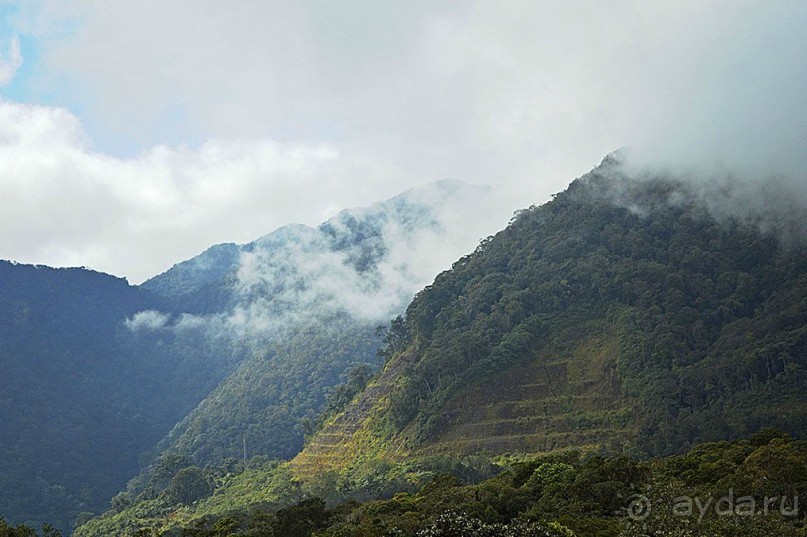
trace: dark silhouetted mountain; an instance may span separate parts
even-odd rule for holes
[[[4,262],[0,262],[0,362],[2,377],[0,405],[0,504],[8,520],[50,523],[68,529],[77,515],[84,511],[97,512],[106,508],[110,497],[138,470],[155,443],[219,381],[227,365],[209,360],[190,339],[165,332],[137,333],[126,324],[137,313],[164,305],[153,294],[129,285],[125,280],[83,269],[58,269]]]
[[[65,530],[80,513],[106,511],[109,499],[160,453],[181,453],[201,463],[242,456],[244,440],[250,452],[289,458],[302,448],[303,436],[328,400],[328,392],[348,378],[349,371],[358,366],[378,368],[376,325],[402,312],[411,297],[456,255],[475,244],[472,227],[460,226],[457,217],[468,206],[485,202],[488,190],[443,180],[367,208],[346,210],[317,228],[291,224],[246,245],[220,244],[135,288],[124,280],[82,269],[56,269],[4,263],[0,266],[0,364],[4,384],[0,398],[0,505],[9,522],[50,522]]]

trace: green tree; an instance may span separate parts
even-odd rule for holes
[[[190,504],[212,493],[213,487],[207,476],[202,469],[196,466],[190,466],[179,470],[170,481],[167,491],[170,497],[176,502],[184,504]]]

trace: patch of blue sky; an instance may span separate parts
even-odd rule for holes
[[[0,95],[3,99],[17,102],[28,103],[40,100],[31,95],[34,86],[35,72],[40,54],[34,37],[19,32],[17,21],[19,6],[8,2],[0,2],[0,45],[6,54],[11,41],[15,38],[19,39],[20,48],[23,61],[16,71],[13,78],[5,85],[0,87]]]
[[[17,26],[13,22],[19,11],[19,9],[16,3],[5,1],[0,1],[0,34],[5,35],[8,30],[13,30],[13,26]]]
[[[35,40],[25,35],[18,35],[19,42],[23,60],[21,65],[17,69],[12,79],[5,85],[0,87],[0,94],[4,99],[18,102],[27,103],[40,100],[36,98],[32,99],[31,88],[36,85],[34,72],[39,54],[35,44]],[[2,43],[4,48],[8,46],[9,40],[13,38],[13,33],[10,37],[3,29]]]
[[[9,42],[16,37],[19,41],[22,61],[13,78],[5,85],[0,87],[0,98],[20,103],[56,106],[67,106],[72,104],[64,91],[64,82],[60,77],[49,71],[42,61],[42,43],[55,37],[63,37],[75,29],[76,21],[63,21],[56,32],[54,28],[49,28],[47,33],[39,33],[27,31],[29,25],[19,23],[23,17],[18,3],[0,0],[0,46],[7,47]]]

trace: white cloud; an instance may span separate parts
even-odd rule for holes
[[[142,330],[157,330],[165,327],[169,320],[169,316],[156,310],[147,310],[136,313],[132,318],[125,320],[125,326],[130,330],[134,332]]]
[[[0,256],[18,261],[57,265],[84,265],[132,278],[136,283],[169,267],[172,263],[195,255],[213,243],[229,241],[246,242],[292,220],[315,224],[323,219],[323,212],[334,204],[366,203],[378,195],[362,185],[361,174],[334,176],[334,170],[350,161],[329,145],[280,144],[268,140],[210,141],[195,149],[158,146],[131,158],[117,158],[92,150],[77,118],[63,109],[0,102],[0,189],[3,209],[0,213]],[[361,165],[350,168],[358,173]]]
[[[633,72],[629,83],[635,89],[625,96],[636,101],[621,103],[626,119],[626,143],[631,142],[633,159],[702,174],[740,174],[751,180],[763,180],[771,175],[785,174],[803,177],[807,166],[807,153],[803,150],[807,134],[807,76],[802,60],[807,54],[807,35],[803,30],[803,21],[807,19],[807,3],[775,2],[705,3],[681,24],[668,28],[651,47],[631,51],[631,63],[644,66],[642,72]]]
[[[129,143],[147,145],[245,137],[287,141],[314,140],[337,144],[345,154],[369,156],[383,174],[394,168],[400,176],[423,179],[451,176],[471,182],[531,182],[530,194],[544,198],[612,150],[623,145],[649,146],[655,153],[687,156],[696,151],[726,153],[720,158],[746,160],[747,149],[774,154],[766,161],[780,161],[804,130],[802,59],[807,39],[799,26],[807,15],[804,2],[694,1],[668,3],[625,0],[614,2],[515,1],[506,3],[410,1],[400,6],[370,0],[239,3],[146,0],[138,3],[74,3],[71,34],[43,40],[43,66],[64,78],[65,101],[83,106],[90,131],[103,148]],[[64,13],[64,2],[39,2],[40,9]]]
[[[23,65],[23,58],[20,45],[19,37],[15,35],[9,39],[6,43],[0,43],[0,86],[5,85],[11,82],[16,74],[17,70]]]
[[[88,265],[139,280],[221,241],[245,242],[293,220],[315,225],[335,210],[386,198],[411,185],[450,176],[471,183],[489,183],[510,193],[512,209],[542,202],[614,149],[627,145],[648,162],[699,169],[714,165],[748,174],[801,173],[807,166],[807,107],[805,103],[807,40],[800,23],[807,18],[807,4],[796,1],[581,2],[516,0],[505,4],[481,1],[417,1],[393,4],[370,0],[220,3],[191,1],[93,2],[44,0],[21,5],[17,30],[36,37],[39,54],[33,72],[57,108],[26,108],[4,102],[5,121],[0,125],[2,257],[41,263]],[[18,125],[7,119],[14,108]],[[64,110],[80,111],[80,121]]]
[[[314,315],[330,315],[342,311],[363,322],[385,322],[402,312],[417,292],[432,282],[438,273],[449,268],[456,259],[472,251],[489,230],[502,228],[512,214],[504,212],[494,193],[489,188],[444,181],[426,187],[412,190],[379,205],[346,211],[326,223],[328,231],[300,226],[290,227],[258,241],[242,254],[237,276],[239,303],[226,323],[231,329],[256,334],[272,333],[282,327],[308,320]],[[366,270],[357,268],[356,260],[373,251],[377,257]],[[379,233],[366,236],[349,228],[357,222],[370,223],[366,229],[377,229]]]

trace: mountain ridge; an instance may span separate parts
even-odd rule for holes
[[[418,241],[458,232],[440,211],[472,200],[483,205],[488,190],[456,183],[416,189],[366,209],[347,209],[318,227],[287,226],[245,245],[219,244],[140,286],[131,286],[125,279],[81,268],[54,268],[2,262],[0,266],[0,313],[5,321],[0,328],[0,364],[4,373],[4,395],[0,396],[0,419],[4,432],[0,442],[3,514],[13,522],[49,522],[66,532],[78,516],[105,510],[108,500],[144,468],[170,467],[172,453],[161,454],[183,423],[195,423],[194,407],[219,409],[209,415],[220,428],[201,422],[210,442],[202,446],[196,437],[186,451],[217,462],[242,455],[242,442],[247,439],[250,451],[289,457],[301,448],[304,427],[327,401],[328,390],[347,380],[350,368],[378,365],[375,323],[390,311],[403,307],[431,268],[408,264],[396,254],[415,258]],[[252,274],[244,272],[243,259],[250,259]],[[231,407],[219,397],[229,390]],[[284,261],[265,248],[279,248]],[[294,321],[294,329],[277,321]],[[76,468],[92,468],[82,474]]]
[[[439,216],[436,211],[454,196],[480,197],[492,189],[486,185],[472,185],[453,179],[443,179],[423,186],[409,189],[387,200],[376,202],[364,207],[356,207],[345,209],[315,227],[297,223],[288,224],[245,244],[222,243],[211,246],[198,255],[174,265],[169,269],[144,281],[140,286],[167,298],[188,310],[194,309],[188,305],[199,300],[197,295],[204,294],[217,285],[233,284],[239,264],[241,254],[272,247],[282,247],[292,237],[302,234],[309,236],[315,232],[323,232],[332,238],[336,249],[340,249],[346,246],[337,235],[359,222],[385,215],[397,219],[404,228],[415,226],[418,220],[431,219],[434,226],[440,224],[434,219]],[[204,310],[197,313],[216,313]],[[226,306],[233,306],[232,300]]]
[[[66,530],[81,512],[103,510],[110,496],[136,471],[155,443],[209,388],[209,382],[221,365],[215,361],[207,363],[178,351],[178,339],[154,335],[142,338],[128,329],[124,322],[139,311],[162,307],[163,302],[151,293],[128,284],[125,279],[81,268],[57,268],[0,262],[0,364],[3,370],[3,393],[0,397],[0,483],[0,503],[10,520],[48,522]],[[183,390],[177,390],[175,383],[183,379]]]
[[[196,292],[209,305],[195,309],[195,320],[209,332],[227,334],[240,349],[239,366],[163,439],[158,450],[165,454],[185,454],[203,465],[241,456],[244,444],[271,457],[291,458],[302,448],[304,432],[339,384],[346,381],[351,370],[364,367],[374,370],[379,366],[377,326],[401,312],[416,290],[435,274],[429,267],[448,255],[425,250],[420,244],[443,244],[443,250],[461,248],[467,237],[457,243],[457,234],[467,235],[466,227],[451,220],[452,212],[463,211],[469,204],[486,205],[491,187],[469,185],[453,180],[444,180],[404,192],[392,198],[361,208],[346,209],[316,227],[290,223],[244,245],[224,248],[224,263],[232,264],[223,278],[222,266],[205,274],[215,274],[217,278],[196,282]],[[173,277],[171,271],[143,284],[149,290]],[[183,265],[176,266],[179,283],[186,282]],[[133,484],[130,492],[140,495],[140,485]],[[428,253],[430,265],[419,262]],[[195,258],[186,262],[190,267],[199,262]]]
[[[344,502],[334,513],[345,513],[347,527],[363,516],[373,528],[384,526],[372,502],[366,508],[348,501],[392,498],[379,509],[400,509],[398,520],[408,525],[417,502],[444,501],[458,492],[457,478],[479,479],[508,461],[541,460],[518,474],[516,487],[533,482],[529,494],[547,492],[550,481],[574,470],[568,461],[579,461],[585,469],[604,464],[603,473],[578,484],[583,495],[602,489],[610,518],[620,505],[614,478],[636,484],[635,459],[681,453],[703,441],[721,441],[692,449],[697,454],[725,444],[722,440],[751,436],[750,445],[780,449],[785,433],[756,431],[772,425],[800,439],[807,433],[807,403],[803,389],[807,379],[807,260],[804,246],[787,246],[753,219],[718,218],[693,186],[660,173],[635,177],[613,155],[544,205],[519,211],[505,229],[483,241],[417,293],[404,312],[381,331],[383,366],[363,389],[334,390],[348,398],[322,419],[320,428],[290,462],[276,463],[257,456],[241,469],[208,470],[216,485],[196,495],[193,503],[179,503],[170,488],[109,513],[79,529],[80,536],[102,535],[123,527],[173,532],[196,527],[201,535],[230,523],[235,533],[247,527],[252,511],[269,511],[283,521],[290,511],[306,513]],[[496,493],[485,483],[474,489],[468,504],[488,521],[507,522],[518,514],[512,509],[504,519],[488,510]],[[615,537],[625,518],[585,523],[568,519],[569,525]],[[535,517],[546,511],[517,512]]]
[[[763,412],[765,421],[802,435],[807,424],[799,410],[797,382],[804,374],[805,320],[805,304],[794,306],[788,322],[775,312],[776,303],[806,282],[804,250],[786,250],[751,225],[718,223],[683,184],[664,178],[635,180],[623,172],[618,156],[610,156],[597,169],[576,181],[546,205],[521,212],[507,228],[456,263],[416,297],[405,313],[410,350],[396,356],[367,391],[377,396],[360,395],[340,416],[336,416],[291,464],[303,477],[315,470],[355,467],[369,456],[393,459],[439,452],[458,454],[550,451],[565,446],[589,445],[592,450],[618,449],[664,455],[695,442],[745,434],[754,429],[754,412]],[[741,352],[744,344],[734,339],[739,326],[755,326],[757,353],[776,352],[783,358],[767,358],[765,377],[751,365],[746,380],[724,380],[731,405],[749,410],[746,419],[720,420],[720,408],[711,403],[703,379],[689,385],[704,417],[669,414],[658,405],[674,396],[669,382],[680,383],[700,369],[720,383],[720,353]],[[511,381],[521,380],[523,396],[513,389],[488,388],[474,380],[513,369]],[[645,412],[683,425],[685,437],[676,442],[673,429],[654,430],[652,422],[638,418]],[[768,406],[752,410],[763,389],[754,390],[753,374],[770,383]],[[719,299],[739,302],[734,312],[718,306]],[[589,325],[594,332],[593,340],[581,335],[579,327]],[[594,378],[585,376],[598,360],[602,372]],[[774,352],[766,342],[790,341]],[[706,426],[708,414],[723,427]],[[778,323],[778,329],[766,334],[763,327]],[[519,254],[504,255],[504,243]],[[525,271],[530,264],[550,272]],[[574,439],[587,429],[593,436]],[[631,204],[618,199],[628,192]],[[474,265],[487,267],[475,276]],[[353,441],[341,429],[363,440]],[[698,311],[708,315],[699,322]]]

